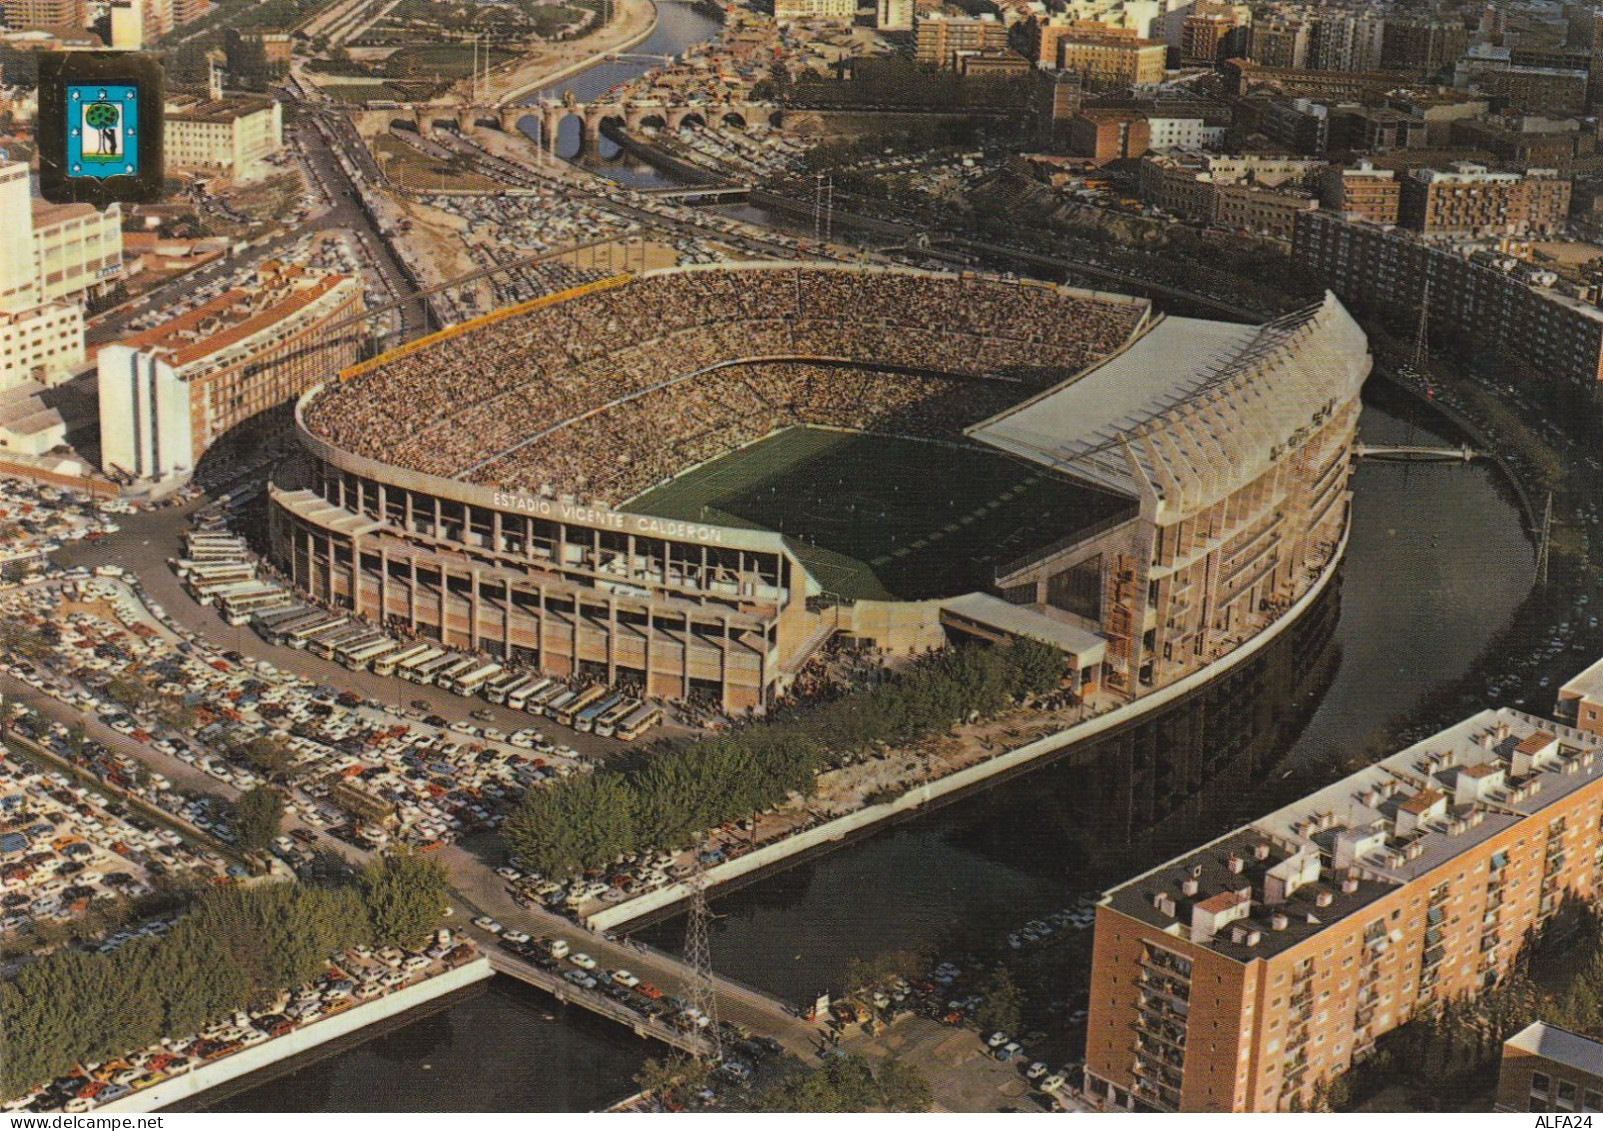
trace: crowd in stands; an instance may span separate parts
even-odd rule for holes
[[[815,425],[942,439],[1064,378],[1121,346],[1147,309],[1138,301],[973,276],[940,276],[879,269],[787,266],[666,272],[551,302],[441,340],[372,368],[327,391],[308,406],[305,420],[313,432],[354,453],[435,475],[617,504],[679,471],[786,426]]]

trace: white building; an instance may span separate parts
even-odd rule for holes
[[[355,360],[359,328],[329,335],[322,328],[360,314],[362,289],[354,277],[267,262],[249,287],[233,289],[202,305],[98,352],[98,386],[102,467],[108,472],[147,481],[186,476],[215,441],[237,426],[329,378]]]
[[[268,98],[235,95],[220,99],[202,99],[186,96],[168,100],[165,109],[165,157],[168,170],[213,174],[241,183],[262,178],[272,169],[265,158],[283,148],[281,103]]]
[[[29,168],[26,163],[8,162],[0,165],[0,215],[7,221],[0,225],[0,311],[11,312],[38,305],[40,296],[35,268],[32,224],[21,219],[31,216],[31,202]]]
[[[30,383],[54,385],[66,379],[83,366],[85,356],[83,315],[80,306],[70,303],[49,303],[14,312],[0,312],[0,391]]]
[[[82,203],[59,205],[36,199],[32,203],[34,238],[34,263],[41,301],[82,301],[98,297],[123,278],[123,248],[120,204],[113,202],[103,211]]]
[[[1153,117],[1147,119],[1150,135],[1149,145],[1152,150],[1175,149],[1201,150],[1222,144],[1225,130],[1221,127],[1208,127],[1202,118],[1171,118]]]

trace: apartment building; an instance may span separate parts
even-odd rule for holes
[[[1551,169],[1533,169],[1523,173],[1492,171],[1481,165],[1462,161],[1445,170],[1424,168],[1412,170],[1401,180],[1400,224],[1427,235],[1481,236],[1550,233],[1563,227],[1569,210],[1570,182]]]
[[[1603,1043],[1538,1020],[1504,1042],[1495,1109],[1504,1112],[1529,1112],[1563,1114],[1603,1113]]]
[[[850,23],[855,19],[857,8],[856,0],[773,0],[773,12],[775,21],[782,24],[799,20],[814,20]]]
[[[1426,297],[1426,278],[1433,327],[1492,343],[1550,377],[1589,385],[1603,378],[1603,310],[1559,289],[1557,278],[1504,255],[1426,243],[1401,231],[1364,223],[1351,223],[1328,211],[1298,215],[1292,239],[1293,262],[1314,273],[1349,305],[1361,310],[1389,309],[1407,313],[1411,322]]]
[[[1373,224],[1395,224],[1400,201],[1400,185],[1395,170],[1377,168],[1369,161],[1361,161],[1353,167],[1330,166],[1321,172],[1319,184],[1321,204],[1329,210]]]
[[[1081,110],[1070,119],[1068,129],[1068,150],[1071,155],[1085,157],[1099,164],[1129,157],[1139,157],[1152,147],[1150,125],[1145,115],[1138,111],[1115,109],[1088,109]]]
[[[120,205],[114,202],[103,211],[88,204],[54,204],[36,198],[32,202],[34,266],[42,302],[81,302],[97,298],[115,286],[123,276],[123,253]]]
[[[1138,179],[1140,200],[1177,215],[1244,230],[1288,241],[1294,232],[1297,214],[1319,208],[1317,197],[1305,187],[1326,165],[1322,159],[1275,156],[1232,156],[1175,151],[1152,153],[1143,158]]]
[[[58,384],[82,368],[85,360],[85,335],[82,309],[77,304],[56,302],[43,304],[16,312],[0,312],[0,392],[25,385],[31,389]]]
[[[1434,74],[1455,61],[1468,47],[1468,30],[1462,22],[1427,18],[1403,18],[1387,17],[1383,34],[1381,64],[1383,68],[1405,70],[1426,74]]]
[[[1073,70],[1083,75],[1087,89],[1115,89],[1132,86],[1155,85],[1163,82],[1168,46],[1162,41],[1143,38],[1130,31],[1122,29],[1072,30],[1058,37],[1056,44],[1056,67]]]
[[[1182,66],[1211,65],[1221,59],[1242,53],[1250,39],[1251,9],[1244,5],[1228,5],[1202,0],[1192,6],[1182,22],[1180,41],[1180,59]]]
[[[258,269],[256,282],[248,289],[235,289],[155,327],[100,350],[98,360],[102,459],[107,470],[143,480],[170,479],[193,471],[201,455],[224,434],[253,416],[280,405],[355,361],[359,329],[330,334],[325,328],[360,312],[362,289],[357,278],[268,261]]]
[[[974,52],[1003,49],[1008,43],[1008,27],[991,15],[976,17],[956,17],[938,13],[919,13],[914,22],[915,62],[955,70],[959,52]]]
[[[1337,1075],[1369,1054],[1379,1036],[1442,1002],[1491,987],[1506,973],[1527,931],[1542,927],[1568,892],[1595,892],[1603,869],[1599,822],[1603,807],[1603,737],[1508,709],[1483,712],[1105,893],[1097,909],[1086,1059],[1086,1091],[1108,1108],[1167,1111],[1274,1112],[1306,1104],[1317,1081]]]
[[[0,0],[0,10],[4,14],[6,26],[12,29],[34,28],[83,30],[88,24],[88,9],[86,0]]]

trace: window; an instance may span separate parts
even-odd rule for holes
[[[1550,1090],[1550,1079],[1547,1074],[1539,1072],[1532,1072],[1530,1086],[1532,1094],[1539,1094],[1546,1096]]]

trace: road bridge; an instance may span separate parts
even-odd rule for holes
[[[639,190],[641,194],[657,199],[680,200],[742,198],[748,196],[751,190],[751,185],[709,185],[707,186],[671,188],[652,188]]]
[[[633,133],[650,127],[672,133],[695,126],[748,130],[758,125],[775,125],[779,109],[770,103],[740,100],[687,104],[670,104],[659,98],[643,97],[603,103],[586,103],[571,99],[546,99],[530,104],[500,105],[413,103],[396,106],[391,114],[411,123],[420,135],[428,136],[442,122],[464,135],[477,126],[491,126],[511,135],[526,122],[534,121],[537,141],[554,155],[556,139],[562,124],[571,119],[579,124],[581,149],[587,149],[599,139],[604,124],[615,124]]]

